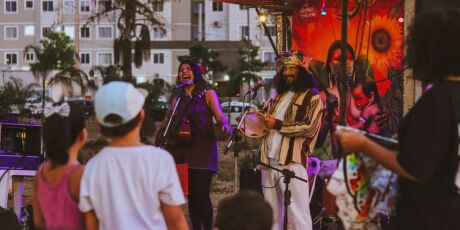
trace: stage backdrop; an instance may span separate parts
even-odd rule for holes
[[[390,71],[390,78],[396,73],[400,72],[402,68],[403,52],[403,0],[349,0],[349,18],[347,38],[349,44],[353,47],[357,58],[368,61],[371,65],[371,69],[367,74],[376,81],[380,95],[384,95],[386,91],[391,85],[391,80],[384,80],[389,78],[389,69],[395,71]],[[301,50],[315,60],[325,63],[328,49],[332,42],[341,39],[341,0],[305,0],[304,6],[298,10],[294,12],[292,19],[292,48]],[[321,15],[322,10],[327,13],[325,17]]]

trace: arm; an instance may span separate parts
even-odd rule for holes
[[[213,90],[207,90],[205,95],[206,99],[206,102],[208,106],[211,110],[215,119],[220,126],[222,133],[229,135],[231,134],[232,129],[230,126],[226,116],[223,114],[219,100],[217,95],[215,91]]]
[[[183,208],[181,206],[175,205],[169,205],[162,202],[161,203],[161,207],[168,229],[180,230],[184,230],[188,229],[188,225],[185,216],[183,212]]]
[[[45,229],[45,222],[44,218],[40,205],[38,201],[37,178],[35,178],[34,185],[33,205],[33,220],[35,227],[41,229]],[[38,170],[37,174],[39,172]]]
[[[346,152],[362,152],[372,158],[380,164],[404,178],[408,179],[412,181],[420,181],[410,174],[401,166],[397,160],[397,153],[394,151],[385,148],[364,136],[360,134],[350,132],[342,131],[337,131],[335,134],[342,146]]]
[[[99,228],[99,222],[96,215],[94,211],[94,209],[93,209],[89,211],[84,213],[85,218],[86,228],[88,230],[98,230]]]
[[[80,190],[81,179],[83,172],[84,167],[81,165],[80,165],[70,174],[69,181],[69,192],[73,200],[75,200],[78,204],[79,200]]]
[[[319,129],[321,125],[321,120],[323,104],[318,95],[314,95],[306,107],[305,112],[301,121],[283,121],[275,119],[272,115],[266,115],[266,123],[267,127],[277,129],[282,135],[290,137],[313,137],[317,134]]]

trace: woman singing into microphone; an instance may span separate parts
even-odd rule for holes
[[[173,115],[171,124],[180,123],[177,127],[189,126],[191,134],[190,141],[181,143],[174,140],[170,141],[171,145],[166,148],[172,153],[177,163],[187,163],[189,168],[188,179],[189,187],[188,206],[193,229],[198,230],[203,229],[208,230],[212,229],[213,211],[210,195],[210,187],[213,174],[216,174],[218,169],[218,162],[217,141],[214,131],[213,117],[216,120],[219,131],[228,136],[230,135],[232,130],[227,120],[222,111],[218,97],[215,91],[207,86],[207,82],[203,79],[201,67],[193,61],[189,60],[184,60],[179,64],[177,83],[181,88],[178,96],[173,97],[170,108],[162,124],[163,129],[168,126],[169,118]],[[180,130],[174,131],[170,130],[175,133],[188,133]]]

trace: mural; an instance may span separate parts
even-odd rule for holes
[[[334,174],[326,177],[324,181],[329,181],[326,193],[334,195],[339,212],[333,214],[340,217],[345,229],[364,229],[374,221],[382,224],[388,219],[396,189],[396,176],[389,171],[377,165],[374,161],[359,153],[342,154],[336,140],[331,136],[340,120],[340,116],[344,115],[345,125],[351,127],[384,136],[392,136],[397,133],[402,115],[402,106],[403,34],[403,0],[349,0],[346,66],[346,92],[339,93],[338,89],[341,61],[341,0],[305,0],[303,7],[292,14],[292,47],[311,57],[310,67],[317,77],[322,98],[326,106],[321,129],[314,155],[322,160],[340,159]],[[343,99],[346,104],[346,110],[340,113],[338,106]],[[312,207],[312,216],[321,216],[321,214],[315,214]],[[312,204],[317,201],[314,196]],[[326,205],[323,199],[322,206]]]

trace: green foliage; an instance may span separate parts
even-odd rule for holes
[[[164,23],[156,13],[152,10],[155,4],[163,0],[151,0],[147,1],[135,0],[112,0],[114,1],[109,1],[103,9],[90,16],[87,20],[87,24],[91,23],[95,23],[106,17],[111,17],[114,12],[116,12],[117,27],[119,31],[119,35],[114,41],[114,48],[115,64],[122,63],[121,67],[123,71],[123,78],[129,82],[132,77],[132,52],[134,48],[134,62],[136,67],[140,67],[144,61],[150,60],[151,41],[149,31],[153,28],[159,29],[161,33],[165,33]]]
[[[78,54],[76,53],[71,40],[68,36],[63,33],[51,32],[48,37],[40,41],[41,46],[27,45],[24,50],[24,55],[31,51],[35,53],[36,61],[30,64],[32,74],[37,81],[40,81],[42,88],[41,98],[45,98],[45,89],[47,85],[53,85],[57,84],[62,86],[72,93],[73,88],[72,84],[75,83],[81,87],[82,94],[84,94],[88,88],[93,89],[97,88],[92,80],[90,80],[86,73],[79,69],[74,67],[75,63],[75,58],[78,58]],[[51,75],[52,70],[57,70],[57,74]],[[43,100],[42,108],[44,106],[45,100]]]
[[[142,88],[143,88],[148,91],[148,95],[146,99],[144,107],[147,114],[149,115],[153,115],[156,111],[157,106],[159,102],[160,96],[165,95],[171,88],[169,84],[167,83],[162,79],[156,79],[151,82],[146,81],[148,82],[138,84],[137,87]]]
[[[199,63],[205,68],[206,72],[216,73],[225,71],[228,67],[224,65],[221,61],[218,60],[220,53],[216,51],[211,50],[208,48],[202,43],[201,42],[197,42],[190,47],[189,50],[190,55],[184,56],[179,56],[177,60],[181,61],[185,59],[196,59],[198,63]]]
[[[240,57],[238,61],[238,66],[236,69],[232,69],[229,73],[231,83],[226,87],[228,87],[227,92],[230,92],[230,95],[234,95],[238,91],[239,93],[239,88],[242,82],[246,82],[250,83],[251,81],[255,82],[261,78],[256,73],[261,71],[264,67],[268,65],[268,62],[264,62],[257,58],[259,51],[259,47],[253,45],[250,41],[243,39],[243,42],[247,43],[247,48],[239,48],[238,53]]]
[[[11,88],[12,87],[6,87],[6,84],[4,87],[0,88],[0,116],[2,116],[9,112],[11,107],[14,103],[14,99],[15,93]]]

